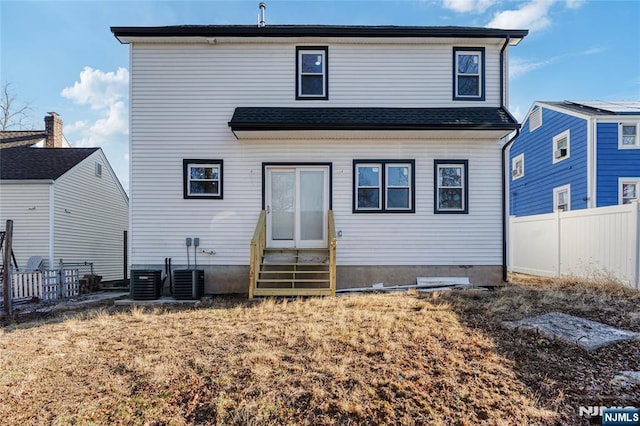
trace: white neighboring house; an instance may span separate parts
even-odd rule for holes
[[[503,270],[503,144],[519,124],[508,111],[508,50],[528,34],[526,30],[447,27],[312,26],[234,26],[198,25],[162,27],[111,27],[119,42],[130,45],[131,255],[131,269],[162,268],[163,258],[170,257],[179,268],[193,263],[194,249],[185,247],[186,238],[199,237],[198,266],[205,270],[205,290],[209,293],[243,292],[251,294],[315,294],[315,279],[304,280],[303,263],[315,259],[310,249],[326,250],[333,240],[333,223],[336,237],[337,289],[378,283],[403,284],[415,282],[417,276],[467,276],[476,284],[500,284]],[[257,262],[294,266],[287,278],[282,270],[250,269],[252,236],[260,247]]]
[[[62,121],[54,112],[45,118],[46,129],[42,131],[0,131],[0,229],[4,231],[6,220],[13,220],[13,248],[19,268],[24,268],[29,257],[40,256],[46,259],[49,267],[55,268],[60,259],[68,263],[93,262],[95,274],[103,276],[103,281],[123,280],[124,244],[124,231],[128,230],[128,198],[104,154],[100,148],[71,148],[62,135]]]

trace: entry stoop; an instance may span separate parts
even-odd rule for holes
[[[331,295],[329,249],[265,248],[253,296],[276,296]]]

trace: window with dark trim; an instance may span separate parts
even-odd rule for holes
[[[464,100],[481,101],[485,100],[485,49],[478,47],[454,47],[453,52],[453,100]]]
[[[434,160],[434,214],[468,214],[468,160]]]
[[[192,198],[223,199],[223,160],[219,159],[212,160],[206,159],[183,159],[183,168],[184,198]]]
[[[301,100],[328,100],[328,47],[308,47],[296,47],[296,99]]]
[[[353,160],[353,213],[415,213],[415,160]]]

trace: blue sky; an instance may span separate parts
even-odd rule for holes
[[[58,111],[65,123],[64,134],[73,146],[101,146],[124,186],[128,189],[128,101],[129,57],[128,46],[119,44],[110,31],[110,26],[143,26],[197,24],[256,24],[257,1],[58,1],[0,0],[0,81],[9,82],[18,102],[27,102],[31,105],[29,125],[37,129],[44,128],[43,118],[48,111]],[[266,24],[407,25],[439,26],[444,25],[528,29],[530,33],[520,45],[511,49],[509,108],[521,120],[534,100],[615,100],[640,100],[640,2],[635,0],[622,1],[570,0],[531,0],[519,1],[499,0],[339,1],[305,0],[291,1],[267,0]]]

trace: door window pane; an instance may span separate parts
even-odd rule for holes
[[[272,239],[277,240],[290,240],[294,238],[295,192],[295,171],[288,172],[271,172],[271,203]]]
[[[300,171],[300,240],[323,240],[324,234],[324,207],[325,203],[324,196],[324,171]]]

